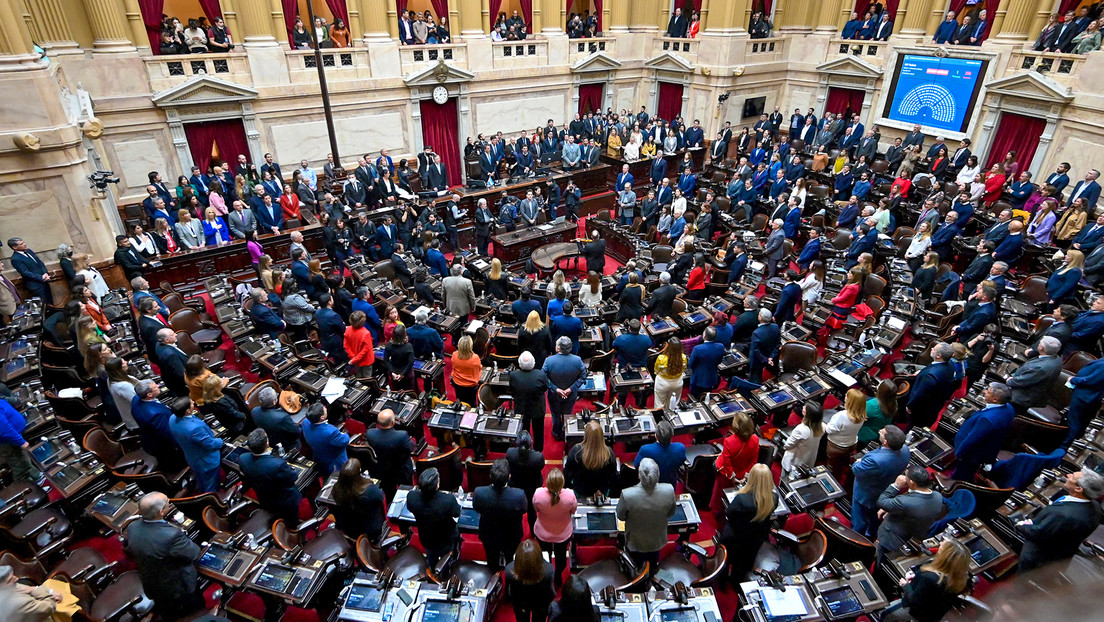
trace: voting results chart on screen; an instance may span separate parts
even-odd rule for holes
[[[886,115],[890,119],[910,123],[918,123],[926,127],[938,128],[956,132],[963,131],[973,104],[984,68],[983,61],[975,60],[909,55],[905,55],[899,61],[898,74]]]

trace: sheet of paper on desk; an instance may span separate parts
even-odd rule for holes
[[[759,591],[763,599],[768,615],[772,618],[784,616],[801,616],[809,613],[799,590],[791,589],[784,592],[773,588],[763,587]]]
[[[424,305],[420,305],[422,306],[417,307],[412,315],[417,316],[418,312],[424,311],[428,315],[432,314],[432,309]]]
[[[895,317],[890,317],[887,322],[887,325],[891,328],[895,330],[903,330],[906,324],[905,320]]]
[[[538,228],[539,230],[546,231],[552,229],[554,225],[550,224],[539,225]]]
[[[845,386],[851,386],[859,383],[854,377],[853,377],[838,370],[834,369],[829,371],[830,376]]]
[[[327,382],[322,391],[322,396],[327,402],[331,404],[338,399],[344,396],[346,390],[344,378],[330,377]]]
[[[703,420],[700,414],[697,410],[691,410],[689,411],[678,411],[677,415],[681,424],[687,426],[702,423]]]

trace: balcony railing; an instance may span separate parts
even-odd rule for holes
[[[569,61],[573,64],[579,60],[597,52],[601,52],[615,58],[615,49],[616,39],[609,37],[596,37],[598,38],[576,39],[569,40]]]
[[[833,39],[829,44],[829,57],[837,55],[849,55],[864,58],[886,58],[885,50],[888,44],[881,41],[867,41],[855,40]]]
[[[693,39],[662,37],[658,37],[654,40],[653,47],[653,53],[656,55],[668,52],[674,53],[689,59],[696,59],[700,41]]]
[[[1026,51],[1013,51],[1009,66],[1009,70],[1014,73],[1025,70],[1034,71],[1043,74],[1066,75],[1078,73],[1085,60],[1085,56],[1080,55]]]
[[[530,38],[522,41],[492,42],[492,51],[493,65],[495,69],[542,66],[548,65],[548,41],[543,39]]]
[[[179,84],[199,75],[208,75],[244,85],[252,85],[252,79],[246,54],[242,51],[233,53],[217,53],[182,55],[164,55],[148,56],[143,58],[153,91],[158,92]]]
[[[780,38],[765,38],[761,39],[750,39],[745,42],[745,56],[748,63],[777,61],[784,59],[785,43],[786,39]]]
[[[467,69],[468,65],[467,46],[462,44],[435,44],[404,46],[400,46],[400,59],[404,76],[413,71],[417,71],[436,64],[442,60],[460,68]]]

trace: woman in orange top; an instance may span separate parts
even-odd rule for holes
[[[344,347],[349,359],[349,363],[355,370],[355,376],[359,378],[366,378],[371,376],[371,368],[375,361],[375,355],[372,337],[365,325],[367,317],[363,311],[354,311],[350,316],[350,326],[346,328],[344,335]]]
[[[688,300],[697,301],[701,301],[704,299],[707,280],[707,277],[703,254],[698,253],[693,256],[693,267],[688,276],[687,291],[686,296]]]
[[[349,30],[344,21],[340,18],[336,18],[335,22],[330,28],[330,38],[335,47],[344,48],[349,47]]]
[[[861,283],[865,275],[863,269],[857,266],[849,270],[848,281],[836,297],[832,299],[833,308],[831,316],[825,325],[832,330],[837,329],[843,326],[861,292],[862,287]]]
[[[482,368],[480,357],[473,352],[473,342],[470,336],[465,335],[459,340],[456,351],[451,358],[452,369],[451,380],[458,400],[473,407],[477,405],[477,387],[481,376]]]
[[[741,480],[745,479],[747,474],[757,461],[759,454],[759,438],[756,434],[756,426],[750,417],[742,413],[736,413],[731,423],[731,434],[724,439],[721,453],[714,462],[718,473],[715,482],[712,499],[710,506],[718,518],[718,528],[723,524],[725,509],[723,501],[723,489],[735,486]]]
[[[983,202],[990,205],[1001,198],[1004,186],[1007,179],[1005,172],[1001,163],[995,163],[992,167],[990,171],[985,174],[984,178],[985,188],[985,192],[983,196]]]
[[[290,184],[284,184],[283,193],[279,200],[285,219],[301,219],[301,211],[299,197],[292,190]]]
[[[91,289],[85,286],[77,286],[74,290],[74,295],[81,304],[83,313],[93,318],[100,329],[106,333],[110,333],[112,329],[111,325],[99,304],[95,300],[95,296]]]

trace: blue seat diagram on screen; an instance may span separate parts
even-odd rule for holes
[[[918,123],[926,127],[943,129],[951,131],[963,131],[977,88],[983,65],[982,61],[962,59],[906,55],[900,60],[900,67],[888,115],[890,119],[910,123]]]

